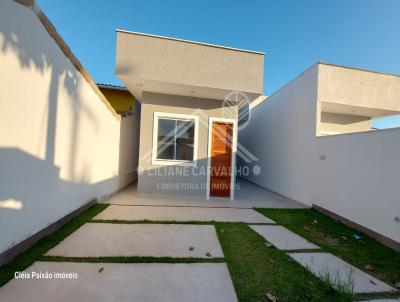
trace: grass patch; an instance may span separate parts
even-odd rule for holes
[[[125,220],[113,219],[109,220],[105,219],[91,219],[91,220],[87,222],[94,223],[101,223],[122,224],[182,224],[187,225],[185,224],[196,225],[214,225],[219,222],[215,221],[170,221],[148,220]],[[253,225],[276,225],[276,223],[250,223]],[[230,224],[235,224],[238,222],[225,222],[223,223]]]
[[[45,255],[38,258],[38,260],[42,261],[63,262],[74,262],[97,263],[218,263],[225,262],[225,258],[199,258],[191,257],[183,258],[161,257],[148,257],[132,256],[124,257],[126,256],[110,257],[74,257],[52,256],[45,256]]]
[[[257,211],[289,229],[310,241],[320,246],[324,250],[329,252],[341,258],[362,270],[392,285],[400,281],[400,253],[397,252],[381,244],[368,236],[345,225],[313,209],[257,209]],[[367,264],[371,265],[374,269],[373,273],[364,269]],[[354,239],[354,234],[360,235],[362,241]],[[318,223],[311,223],[314,221]]]
[[[54,233],[47,236],[40,240],[30,248],[16,257],[10,262],[0,268],[0,286],[4,285],[7,282],[14,277],[15,272],[24,270],[40,257],[68,236],[93,217],[105,209],[109,205],[105,204],[96,204],[91,207],[67,223]]]
[[[270,293],[276,297],[278,301],[351,301],[351,295],[343,292],[339,292],[333,289],[329,283],[319,279],[307,270],[287,256],[284,252],[272,247],[267,247],[263,238],[246,225],[241,223],[230,224],[222,223],[216,223],[217,232],[237,294],[239,301],[267,301],[266,294]]]

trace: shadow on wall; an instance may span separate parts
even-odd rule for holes
[[[27,28],[27,20],[19,20],[20,14],[30,20],[33,13],[27,8],[12,1],[5,1],[0,4],[0,57],[12,53],[18,58],[20,70],[35,71],[44,76],[40,85],[48,82],[47,111],[47,123],[41,123],[47,125],[45,143],[45,155],[44,159],[39,158],[24,151],[18,147],[10,147],[10,143],[3,139],[0,144],[0,253],[44,227],[60,218],[101,194],[111,193],[122,185],[119,174],[127,170],[116,167],[114,177],[92,183],[90,177],[90,167],[77,167],[78,148],[77,143],[80,135],[88,135],[81,132],[81,122],[82,116],[91,123],[93,131],[99,132],[99,122],[92,110],[83,103],[79,92],[79,87],[86,84],[84,78],[58,48],[55,52],[54,40],[48,34],[41,25],[39,29],[37,24],[32,24],[32,28]],[[67,141],[68,167],[61,167],[69,173],[67,181],[60,178],[60,168],[55,165],[57,115],[72,114],[69,134],[60,134],[72,136]],[[22,133],[12,133],[22,141],[27,135],[31,135],[30,123],[37,112],[29,113],[23,117],[26,124],[18,128]],[[59,107],[60,97],[65,90],[72,109],[68,112],[61,111]],[[15,106],[23,106],[27,99],[12,99],[2,100],[4,108]],[[14,76],[0,72],[1,80],[8,78],[17,79],[19,70],[15,70]],[[127,127],[134,127],[133,123],[124,124],[120,122],[121,132],[128,131]],[[45,35],[49,36],[44,39],[34,40],[36,36],[41,37]],[[80,154],[85,151],[85,146],[79,146]],[[115,146],[116,153],[123,142]],[[18,15],[10,15],[17,8]],[[99,106],[104,106],[99,99],[93,99],[99,102]],[[4,131],[17,131],[6,127]],[[0,115],[11,114],[3,111]],[[19,86],[24,90],[24,82]],[[119,157],[126,156],[120,152]],[[124,176],[122,181],[127,181]],[[49,79],[44,75],[50,75]],[[61,86],[65,88],[60,91]],[[20,113],[25,114],[26,110]]]
[[[80,84],[80,79],[78,75],[78,71],[72,66],[68,59],[60,60],[57,52],[48,51],[53,45],[54,41],[51,37],[42,43],[38,43],[33,43],[32,35],[30,31],[25,29],[22,21],[17,28],[12,22],[1,22],[0,34],[3,38],[1,50],[4,53],[11,51],[17,55],[19,59],[21,69],[25,69],[29,70],[33,68],[43,73],[50,71],[51,75],[50,85],[49,83],[46,145],[46,161],[49,163],[54,163],[55,155],[56,121],[59,90],[61,79],[63,79],[63,85],[68,93],[72,102],[70,104],[73,114],[73,126],[71,137],[71,146],[69,151],[70,161],[70,177],[75,180],[76,175],[73,164],[76,157],[76,144],[80,120],[79,112],[83,113],[90,118],[93,124],[97,122],[95,118],[88,108],[81,102],[80,96],[76,92]],[[21,100],[20,106],[23,106],[23,101]],[[11,100],[15,102],[19,100]],[[29,121],[29,116],[26,120]]]

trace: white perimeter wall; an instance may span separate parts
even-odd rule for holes
[[[314,203],[329,210],[388,237],[400,242],[400,223],[395,221],[395,216],[400,217],[400,129],[389,129],[379,131],[321,137],[317,138],[316,147],[318,154],[325,155],[325,160],[317,160],[315,165],[317,178],[317,182],[314,191]]]
[[[258,164],[261,168],[261,175],[251,174],[245,178],[264,187],[309,205],[316,204],[400,243],[400,223],[395,221],[395,216],[400,216],[400,129],[320,137],[316,138],[317,87],[318,65],[315,65],[281,89],[251,111],[250,121],[247,127],[239,132],[239,142],[260,160],[249,164],[240,159],[239,165],[252,167]],[[319,158],[325,156],[324,160]]]
[[[120,120],[114,116],[87,82],[66,57],[44,28],[32,10],[13,1],[0,1],[0,189],[0,253],[78,208],[94,198],[103,198],[134,180],[137,161],[138,119],[133,116]]]
[[[317,78],[317,68],[313,67],[272,95],[250,112],[250,120],[246,127],[239,131],[239,143],[251,152],[259,160],[249,164],[245,162],[240,155],[241,147],[238,145],[238,160],[239,166],[248,165],[252,171],[254,166],[260,166],[261,174],[256,175],[252,172],[245,178],[257,184],[297,200],[310,204],[312,200],[312,190],[315,179],[312,164],[316,157],[313,145],[315,139]]]

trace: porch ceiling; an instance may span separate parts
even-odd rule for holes
[[[226,97],[228,97],[232,90],[208,87],[182,84],[167,82],[151,80],[142,78],[136,78],[128,76],[119,75],[120,79],[124,82],[128,89],[135,97],[137,99],[141,102],[143,91],[165,94],[193,97],[197,98],[206,99],[212,99],[219,100],[223,101]],[[242,91],[248,98],[250,103],[256,100],[261,94],[250,92]]]
[[[400,111],[390,110],[381,108],[377,108],[362,106],[351,105],[334,102],[321,102],[321,108],[322,112],[323,112],[352,115],[362,116],[366,117],[373,118],[388,116],[393,115],[400,114]]]

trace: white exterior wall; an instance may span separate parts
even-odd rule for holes
[[[317,77],[317,69],[315,66],[302,74],[296,79],[271,96],[251,111],[250,120],[246,127],[239,131],[239,143],[249,150],[259,160],[249,165],[251,169],[257,164],[261,167],[261,175],[255,175],[251,172],[246,179],[264,187],[308,204],[312,203],[312,188],[314,184],[314,172],[312,164],[316,156],[312,146],[315,140]],[[238,149],[238,160],[239,166],[246,165],[240,155],[241,148],[239,144]]]
[[[137,147],[134,143],[138,136],[138,119],[132,116],[121,121],[114,116],[77,69],[71,63],[48,33],[32,10],[13,1],[1,1],[0,10],[0,119],[0,253],[78,208],[94,198],[102,198],[124,186],[135,178],[134,172],[137,160]]]
[[[339,135],[335,136],[319,137],[316,142],[316,149],[319,154],[327,156],[325,160],[316,160],[314,165],[316,170],[317,182],[314,188],[314,203],[318,205],[394,240],[400,242],[400,222],[395,221],[395,216],[400,217],[400,129],[388,129],[363,133]]]
[[[239,132],[239,142],[260,160],[247,166],[261,165],[261,175],[252,174],[245,178],[264,187],[309,205],[316,204],[361,225],[400,243],[400,222],[395,221],[395,216],[400,217],[400,129],[395,129],[320,137],[316,137],[316,114],[319,105],[316,86],[322,79],[318,77],[319,65],[315,65],[252,110],[249,125]],[[246,165],[241,160],[239,165]]]

